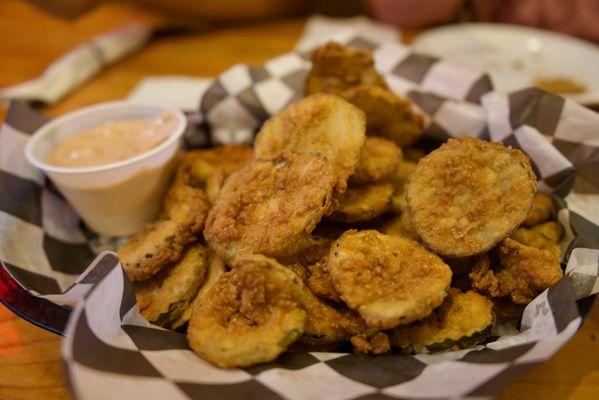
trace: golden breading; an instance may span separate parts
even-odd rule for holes
[[[498,262],[486,256],[481,257],[478,262],[474,265],[470,276],[473,288],[492,297],[510,296],[513,302],[519,304],[526,304],[533,300],[541,292],[559,281],[563,275],[558,259],[549,251],[526,246],[514,240],[507,238],[498,246],[495,252]]]
[[[294,258],[311,244],[310,233],[330,207],[335,179],[330,164],[316,155],[287,153],[277,160],[252,160],[227,179],[207,219],[204,235],[211,248],[226,262],[232,263],[237,256],[246,253],[257,253],[283,260]]]
[[[373,330],[368,328],[362,319],[354,312],[344,308],[340,307],[335,308],[318,299],[308,288],[303,286],[300,296],[300,304],[305,309],[307,316],[306,324],[304,334],[299,340],[300,342],[317,345],[337,342],[342,341],[348,341],[352,336],[360,334],[365,335],[369,335],[373,334]]]
[[[172,267],[166,268],[147,280],[133,283],[139,311],[146,320],[157,325],[174,328],[175,323],[189,306],[197,293],[202,282],[208,266],[207,249],[200,245],[196,245],[187,249],[182,259]]]
[[[334,221],[348,223],[362,222],[369,221],[383,214],[389,209],[393,194],[393,186],[388,183],[378,183],[374,184],[355,184],[348,187],[347,191],[340,200],[338,205],[328,219]]]
[[[553,205],[553,201],[550,195],[542,193],[536,193],[534,197],[532,207],[527,216],[524,224],[529,227],[543,222],[549,219],[554,209]]]
[[[326,266],[326,258],[316,263],[308,266],[309,276],[306,283],[312,292],[317,296],[321,298],[340,302],[341,300],[334,286],[329,272]]]
[[[129,280],[138,281],[148,279],[162,269],[180,260],[183,255],[183,251],[186,246],[198,240],[198,236],[204,226],[209,205],[205,195],[201,190],[182,185],[175,185],[170,189],[165,201],[166,207],[160,220],[151,224],[141,232],[135,235],[123,246],[117,252]]]
[[[358,183],[371,183],[386,180],[394,175],[398,168],[402,159],[402,154],[401,149],[392,142],[383,138],[371,137],[367,137],[363,148],[358,166],[351,178],[352,181]]]
[[[355,351],[359,353],[370,354],[383,354],[391,352],[391,345],[389,337],[386,333],[382,332],[377,332],[373,337],[369,338],[361,336],[353,336],[350,341],[353,346]]]
[[[176,174],[176,179],[194,187],[202,187],[210,175],[216,168],[222,168],[225,176],[227,176],[235,172],[246,162],[252,158],[253,154],[253,150],[251,147],[242,145],[232,145],[202,150],[195,150],[184,153],[179,162]]]
[[[536,187],[536,178],[531,168],[529,159],[519,150],[507,148],[500,143],[491,143],[472,138],[451,139],[421,160],[412,174],[406,188],[407,200],[412,225],[427,246],[441,255],[455,257],[463,257],[482,253],[488,250],[515,230],[525,219],[531,207]]]
[[[365,139],[365,121],[364,114],[358,109],[339,97],[327,94],[316,94],[291,104],[278,114],[265,122],[256,138],[255,145],[255,158],[276,158],[287,152],[310,153],[319,154],[330,162],[333,168],[333,173],[337,180],[336,191],[340,193],[344,192],[347,184],[347,180],[354,172],[358,165],[361,152]]]
[[[421,136],[425,122],[424,115],[413,104],[410,100],[401,97],[381,87],[370,85],[358,85],[345,91],[340,94],[343,98],[363,111],[366,116],[366,128],[368,133],[377,136],[381,136],[394,142],[399,146],[405,146],[414,142]]]
[[[304,92],[306,96],[314,93],[321,92],[337,93],[350,87],[363,83],[375,85],[385,88],[387,87],[383,77],[378,73],[374,67],[374,62],[370,52],[348,47],[344,47],[336,42],[330,42],[314,50],[312,57],[312,67],[306,79],[305,88]]]
[[[358,231],[350,230],[334,243],[326,264],[336,290],[344,302],[352,309],[356,310],[369,326],[381,329],[388,329],[420,319],[429,315],[433,309],[440,305],[445,297],[451,281],[451,270],[440,258],[413,241],[399,237],[385,235],[373,230]]]
[[[399,195],[404,192],[405,187],[411,175],[416,168],[417,163],[410,161],[402,160],[399,165],[395,173],[390,182],[394,185],[395,191],[395,195]]]
[[[407,351],[418,353],[426,353],[430,351],[471,347],[479,343],[488,337],[495,320],[495,316],[493,312],[493,303],[485,297],[473,291],[462,292],[458,289],[452,288],[441,306],[432,313],[429,317],[406,326],[399,327],[394,330],[392,336],[392,344]]]
[[[206,298],[208,291],[218,280],[225,271],[226,267],[224,263],[214,252],[209,250],[208,253],[208,263],[206,276],[192,302],[183,312],[180,317],[171,324],[171,328],[176,329],[186,324],[190,319],[194,308],[202,301]]]
[[[191,348],[204,359],[222,368],[243,367],[273,360],[303,333],[306,325],[306,312],[300,307],[298,295],[302,286],[301,281],[291,270],[263,256],[254,255],[239,258],[232,270],[221,275],[220,279],[211,287],[206,296],[194,309],[188,328],[187,335]]]
[[[407,206],[407,202],[405,192],[399,194],[395,194],[392,199],[391,208],[395,214],[386,214],[379,218],[375,227],[379,231],[386,234],[405,237],[417,241],[421,241],[417,233],[413,227],[410,220],[409,210]]]
[[[542,235],[546,237],[555,243],[558,243],[561,239],[564,233],[564,229],[562,225],[555,221],[548,221],[546,222],[532,226],[530,229],[531,231]]]
[[[527,246],[546,250],[550,252],[559,260],[561,253],[560,247],[553,241],[543,234],[528,228],[522,227],[513,232],[510,238],[519,242]]]
[[[254,150],[250,147],[241,145],[231,145],[205,150],[196,150],[185,153],[181,158],[177,167],[175,180],[175,184],[182,184],[198,188],[205,189],[210,204],[213,204],[218,193],[225,179],[230,175],[235,172],[246,162],[252,158]]]

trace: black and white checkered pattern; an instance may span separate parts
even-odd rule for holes
[[[13,103],[0,135],[0,259],[4,268],[31,294],[73,309],[66,331],[63,354],[72,391],[78,399],[115,397],[136,399],[187,398],[387,399],[407,398],[490,397],[535,364],[551,357],[578,329],[587,310],[580,315],[579,306],[599,290],[599,249],[598,192],[599,116],[575,104],[537,90],[528,89],[508,95],[493,92],[488,76],[442,60],[411,53],[395,42],[373,43],[357,36],[345,35],[339,42],[374,49],[376,63],[393,89],[412,98],[429,118],[427,136],[442,138],[467,134],[504,142],[529,153],[543,190],[552,192],[561,207],[557,217],[567,230],[562,245],[567,276],[526,306],[519,333],[502,336],[496,341],[477,348],[431,355],[389,355],[373,357],[341,353],[286,353],[275,362],[246,369],[219,370],[192,354],[183,335],[149,325],[138,313],[133,291],[114,253],[102,252],[87,269],[98,250],[112,247],[109,239],[95,237],[81,227],[78,218],[56,190],[24,162],[23,147],[28,135],[45,120],[22,103]],[[303,81],[309,66],[308,53],[291,53],[272,60],[262,67],[235,66],[219,77],[203,98],[200,109],[211,130],[189,132],[187,143],[216,143],[249,142],[262,122],[302,94]]]

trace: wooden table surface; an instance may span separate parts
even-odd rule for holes
[[[154,41],[142,51],[129,57],[120,63],[102,72],[71,95],[45,110],[50,115],[58,115],[69,110],[97,102],[122,98],[145,76],[173,74],[208,77],[216,75],[233,64],[242,62],[258,65],[267,59],[290,50],[303,29],[303,20],[288,20],[247,26],[216,29],[208,32],[169,37]],[[16,83],[36,77],[52,61],[64,52],[98,34],[133,20],[156,23],[157,19],[153,16],[118,5],[103,6],[73,23],[53,19],[20,1],[6,0],[0,3],[0,87]],[[20,319],[0,305],[0,399],[64,399],[69,397],[63,382],[60,355],[60,338]],[[551,359],[520,379],[502,394],[501,399],[529,399],[533,398],[554,399],[599,399],[599,307],[595,307],[589,319],[576,336]],[[0,107],[0,121],[6,111]]]

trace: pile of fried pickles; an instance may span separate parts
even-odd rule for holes
[[[305,86],[306,97],[293,103],[264,123],[252,147],[237,145],[185,152],[180,158],[173,182],[165,196],[161,217],[128,241],[118,252],[128,278],[133,282],[140,312],[149,322],[169,329],[186,330],[190,347],[202,358],[222,368],[249,366],[274,360],[284,351],[331,351],[352,346],[355,352],[380,354],[392,352],[423,353],[470,347],[493,339],[493,327],[500,318],[519,319],[525,304],[562,277],[559,242],[564,230],[552,217],[555,213],[551,197],[537,192],[536,178],[527,155],[518,150],[473,138],[451,139],[427,154],[417,145],[427,118],[411,101],[392,93],[374,66],[371,53],[330,42],[314,51]]]

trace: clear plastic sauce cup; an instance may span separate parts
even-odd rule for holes
[[[181,111],[162,106],[136,103],[124,101],[116,101],[99,104],[74,111],[53,120],[36,131],[26,145],[25,154],[28,162],[45,173],[52,181],[91,229],[103,235],[118,236],[126,236],[139,231],[155,218],[160,209],[163,196],[173,172],[174,160],[180,148],[181,137],[186,127],[186,118]],[[104,165],[89,167],[62,167],[49,164],[45,161],[50,151],[61,141],[85,130],[111,121],[151,119],[165,113],[173,115],[179,121],[175,129],[165,141],[148,151],[122,161]]]

